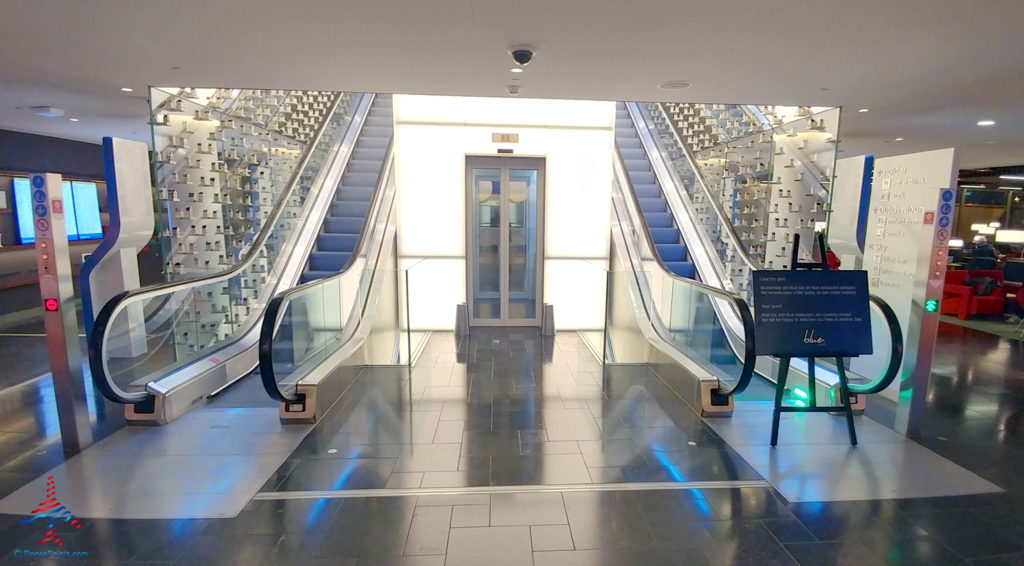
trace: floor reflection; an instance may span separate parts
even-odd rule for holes
[[[454,487],[501,485],[557,485],[630,482],[675,482],[761,479],[757,474],[647,369],[637,366],[603,367],[576,332],[545,338],[534,329],[475,329],[470,337],[456,338],[452,333],[434,333],[413,370],[393,368],[368,368],[329,415],[314,430],[264,489],[268,491]]]

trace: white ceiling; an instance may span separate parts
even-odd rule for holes
[[[145,88],[149,85],[297,88],[427,94],[503,96],[512,77],[507,47],[526,42],[537,47],[536,59],[520,77],[523,97],[619,100],[664,100],[846,106],[840,139],[844,155],[885,155],[952,146],[959,147],[964,168],[1024,163],[1024,3],[1020,0],[629,0],[178,0],[171,2],[128,0],[0,0],[0,127],[97,142],[104,134],[147,140]],[[27,106],[56,105],[82,121],[34,116]],[[673,78],[693,81],[693,88],[677,92],[658,91],[656,84]],[[996,119],[996,127],[979,128],[977,120]],[[135,94],[120,93],[121,86],[135,87]]]

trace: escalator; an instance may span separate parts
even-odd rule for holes
[[[366,226],[379,224],[371,205],[385,159],[375,146],[390,144],[390,96],[376,98],[372,93],[335,96],[321,123],[296,129],[293,134],[308,142],[290,176],[271,207],[266,198],[249,197],[243,180],[241,198],[258,206],[251,206],[258,230],[229,268],[219,273],[124,292],[111,299],[99,310],[89,338],[89,359],[94,381],[107,398],[125,405],[128,420],[165,424],[218,391],[250,374],[258,364],[257,350],[260,326],[271,298],[311,276],[327,277],[353,262],[338,255],[360,256]],[[317,254],[326,254],[332,261],[313,260]],[[225,190],[222,197],[226,203],[231,193]],[[371,171],[375,159],[379,159],[376,172]],[[370,141],[359,145],[364,133]],[[254,160],[251,171],[263,164]]]
[[[694,264],[690,260],[687,248],[675,218],[669,208],[665,194],[654,173],[637,131],[626,109],[625,104],[620,102],[616,107],[616,125],[615,134],[616,146],[623,161],[627,175],[640,204],[644,219],[661,260],[672,272],[679,276],[693,279],[696,275]]]
[[[779,359],[754,356],[753,307],[750,302],[750,274],[763,267],[741,244],[739,216],[727,214],[706,184],[689,148],[672,132],[657,128],[652,110],[634,102],[617,106],[613,198],[613,240],[611,270],[609,277],[609,329],[606,348],[611,362],[648,363],[682,397],[707,415],[729,413],[737,396],[759,400],[772,398]],[[875,337],[878,375],[860,376],[850,373],[852,397],[879,392],[889,386],[897,374],[902,357],[902,335],[893,311],[882,300],[872,297],[872,325],[881,336]],[[818,399],[838,395],[836,368],[819,359],[814,367]],[[808,374],[803,360],[794,360],[795,374]],[[740,198],[740,190],[725,189],[725,198]],[[645,339],[648,350],[637,344],[640,335]],[[744,204],[745,210],[756,210],[756,205]]]
[[[336,195],[310,254],[308,263],[300,279],[302,283],[327,277],[344,269],[352,258],[358,238],[364,224],[375,188],[384,166],[388,146],[393,135],[393,116],[391,95],[377,95],[358,139]]]

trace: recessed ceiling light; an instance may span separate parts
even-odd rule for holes
[[[869,112],[869,109],[867,108],[860,108],[858,111],[858,112],[863,113]]]
[[[1014,175],[1000,175],[999,178],[1005,180],[1024,180],[1024,176]]]
[[[524,72],[524,69],[519,67],[515,67],[510,69],[510,72],[515,73],[520,73]]]
[[[56,107],[46,106],[34,106],[30,108],[34,114],[45,117],[57,117],[62,116],[66,113],[64,110]]]
[[[77,118],[72,118],[74,117],[70,118],[69,117],[69,121],[73,122],[77,122],[81,121]]]
[[[991,126],[995,125],[995,121],[993,120],[982,120],[977,122],[978,127],[979,126]]]
[[[964,189],[985,189],[986,187],[985,185],[979,184],[963,184],[958,186],[961,188]]]
[[[893,141],[900,142],[900,141],[904,141],[904,138],[900,137],[898,137],[893,140]]]
[[[691,81],[681,80],[671,80],[659,84],[658,88],[662,90],[683,90],[691,87],[692,85]]]
[[[134,89],[129,87],[122,87],[120,90],[123,92],[129,93],[134,92]]]
[[[1024,188],[1020,187],[1010,186],[1000,186],[999,189],[1008,190],[1020,190],[1024,189]]]

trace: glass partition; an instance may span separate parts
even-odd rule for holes
[[[397,253],[394,207],[396,188],[393,162],[389,151],[367,217],[367,221],[356,244],[356,256],[344,270],[335,275],[310,282],[276,295],[268,308],[260,339],[260,370],[265,388],[280,400],[296,400],[298,382],[335,354],[353,355],[361,348],[360,361],[368,365],[387,365],[407,363],[408,339],[404,334],[406,326],[401,283],[404,275],[395,266]]]

